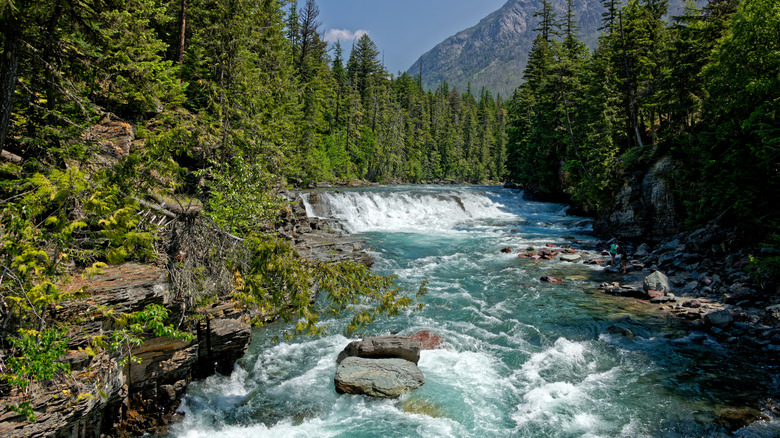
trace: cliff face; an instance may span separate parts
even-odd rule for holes
[[[658,242],[681,231],[682,226],[673,192],[673,183],[675,164],[670,158],[666,157],[656,162],[647,172],[637,172],[627,175],[622,188],[616,196],[612,205],[598,215],[594,223],[594,229],[597,233],[627,239],[642,239],[652,242]]]
[[[88,280],[78,279],[65,287],[75,291],[85,286],[84,292],[79,299],[69,302],[50,316],[56,320],[74,323],[68,334],[71,339],[65,359],[71,366],[72,374],[32,388],[33,399],[26,398],[38,419],[34,423],[6,408],[22,401],[21,394],[5,394],[0,401],[0,437],[56,437],[137,436],[147,432],[163,431],[173,415],[187,386],[194,378],[210,374],[216,370],[229,373],[236,359],[242,356],[250,341],[251,331],[248,317],[237,309],[235,303],[221,302],[206,309],[200,322],[183,317],[183,301],[172,298],[166,270],[147,265],[125,264],[106,268],[105,273]],[[85,351],[94,344],[95,339],[113,329],[113,318],[107,316],[106,309],[124,312],[141,311],[149,304],[163,305],[170,310],[168,323],[181,324],[180,329],[197,335],[195,342],[175,340],[164,337],[146,339],[144,343],[132,349],[132,354],[141,362],[120,366],[116,352],[105,349],[89,354]]]
[[[523,72],[539,20],[533,13],[541,8],[539,0],[509,0],[503,7],[483,19],[476,25],[460,32],[442,42],[423,55],[409,68],[408,73],[413,76],[418,75],[422,66],[422,75],[424,86],[435,89],[443,80],[463,93],[470,84],[475,95],[483,87],[506,98],[511,96],[515,88],[521,84]],[[579,0],[574,3],[580,38],[591,48],[595,47],[600,32],[601,16],[604,9],[599,0]],[[564,16],[566,9],[566,0],[551,0],[552,5],[559,18]],[[681,0],[670,0],[670,15],[678,14],[685,3]]]

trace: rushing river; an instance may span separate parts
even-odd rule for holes
[[[645,305],[637,306],[633,300],[608,296],[593,288],[600,281],[617,280],[584,263],[542,262],[516,258],[517,250],[553,243],[562,246],[575,240],[592,249],[591,223],[587,219],[565,215],[565,206],[524,201],[518,192],[492,187],[440,187],[414,186],[321,192],[318,203],[309,207],[310,214],[338,219],[346,230],[365,240],[374,252],[376,273],[397,274],[401,283],[415,289],[425,279],[430,280],[424,311],[374,323],[363,335],[411,334],[424,329],[443,337],[449,348],[422,352],[419,367],[427,379],[423,387],[395,401],[336,394],[333,381],[336,356],[350,340],[341,334],[348,320],[334,321],[330,336],[277,344],[271,340],[283,327],[273,325],[255,330],[254,342],[231,376],[216,376],[191,385],[183,404],[184,420],[171,429],[170,437],[523,437],[780,437],[778,422],[759,422],[735,431],[721,420],[746,406],[753,406],[769,385],[777,385],[771,370],[734,356],[704,334],[683,331]],[[538,281],[543,274],[564,278],[564,283],[551,284]],[[515,254],[498,252],[508,245]]]

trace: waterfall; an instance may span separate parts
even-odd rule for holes
[[[455,229],[459,226],[468,225],[485,220],[515,220],[519,217],[506,206],[482,193],[444,190],[416,190],[407,192],[369,191],[329,191],[303,197],[307,213],[312,216],[337,220],[349,233],[359,233],[379,231],[388,232],[404,232],[419,233],[435,231],[447,231]]]

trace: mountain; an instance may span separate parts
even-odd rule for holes
[[[510,96],[515,88],[520,85],[528,54],[536,34],[538,20],[533,13],[541,8],[540,0],[509,0],[503,7],[484,18],[476,25],[450,37],[419,58],[408,70],[409,75],[419,75],[422,62],[422,75],[424,86],[434,88],[444,81],[464,92],[469,85],[475,94],[483,87],[504,97]],[[601,16],[604,9],[599,0],[576,0],[575,7],[581,38],[590,47],[595,47],[598,39]],[[563,17],[566,9],[566,0],[551,0],[558,17]],[[670,0],[670,11],[678,11],[682,9],[683,0]]]

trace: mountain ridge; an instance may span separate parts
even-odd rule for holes
[[[508,0],[502,7],[482,19],[476,24],[449,37],[419,57],[406,73],[414,76],[420,74],[422,62],[422,82],[426,88],[437,88],[444,80],[450,85],[464,92],[469,86],[475,93],[484,88],[507,99],[522,82],[523,72],[539,20],[533,13],[542,7],[538,0]],[[600,33],[601,15],[604,10],[600,0],[580,0],[575,3],[575,13],[580,30],[579,37],[591,48],[595,47]],[[551,0],[552,6],[560,19],[566,12],[566,0]],[[670,11],[676,12],[682,10],[684,0],[671,0]]]

